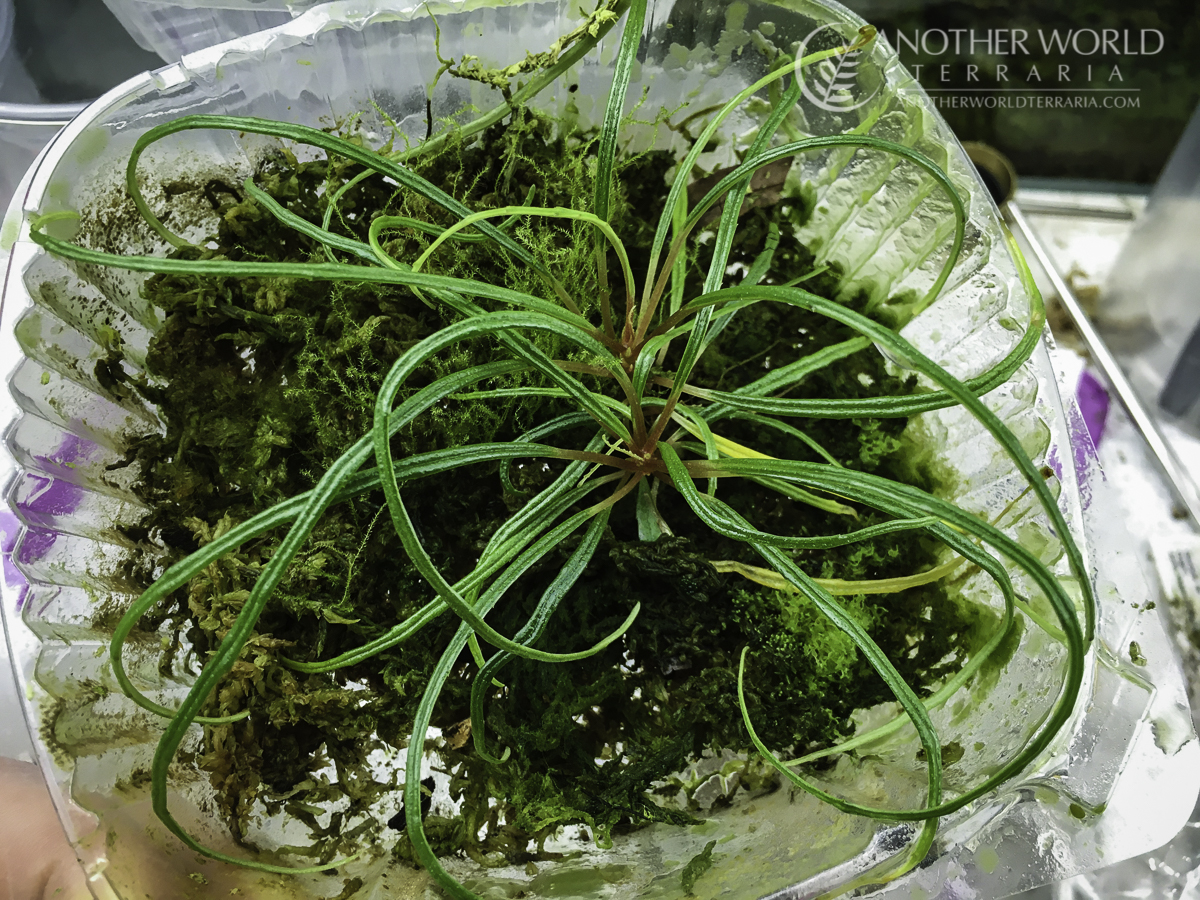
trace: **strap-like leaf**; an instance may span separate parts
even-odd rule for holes
[[[989,571],[1005,591],[1006,605],[1015,599],[1003,568],[979,555],[963,534],[971,534],[981,539],[1024,571],[1047,597],[1062,628],[1067,648],[1066,670],[1060,693],[1049,715],[1026,744],[981,785],[944,804],[940,816],[959,809],[1021,772],[1044,751],[1073,713],[1083,679],[1086,644],[1073,601],[1058,580],[1034,554],[991,525],[946,502],[910,486],[860,472],[813,463],[779,460],[729,459],[715,462],[703,461],[687,464],[685,471],[694,471],[701,476],[770,475],[838,493],[890,514],[909,517],[936,516],[952,528],[934,526],[929,529],[954,550]],[[712,522],[732,534],[733,526],[718,516]],[[768,550],[772,549],[764,540],[757,545]]]
[[[566,594],[577,581],[591,560],[607,525],[611,509],[606,509],[591,516],[591,523],[580,544],[543,593],[531,617],[514,636],[513,641],[529,646],[542,635],[551,617]],[[476,752],[484,759],[497,764],[500,760],[489,753],[486,747],[486,724],[484,710],[487,688],[501,669],[514,655],[501,650],[491,657],[478,672],[473,683],[471,698],[471,732]],[[578,515],[550,533],[527,552],[529,564],[517,571],[518,575],[556,546],[580,524]],[[518,563],[512,570],[520,568]]]
[[[610,201],[618,140],[632,68],[640,44],[647,5],[647,0],[632,0],[629,7],[621,41],[613,68],[613,77],[604,113],[604,119],[600,132],[595,181],[593,211],[600,220],[607,222],[610,216]]]
[[[755,296],[774,300],[814,311],[854,328],[905,361],[906,365],[937,383],[943,390],[972,414],[996,440],[1032,489],[1062,543],[1072,570],[1084,594],[1085,639],[1090,642],[1094,633],[1095,599],[1082,555],[1063,516],[1040,471],[1032,462],[1013,433],[968,387],[921,353],[909,342],[893,331],[838,304],[798,288],[754,286],[727,289],[720,293],[732,299]]]

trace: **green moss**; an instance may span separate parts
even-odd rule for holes
[[[1134,665],[1146,667],[1148,661],[1142,652],[1139,643],[1135,641],[1131,641],[1128,650],[1129,658]]]
[[[684,893],[689,896],[693,895],[693,889],[697,880],[712,867],[712,853],[717,841],[709,841],[703,850],[689,861],[682,871],[681,876],[681,886]]]

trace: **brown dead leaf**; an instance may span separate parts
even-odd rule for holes
[[[743,202],[739,215],[743,215],[752,208],[769,206],[778,203],[788,173],[792,164],[792,157],[786,157],[757,170],[751,178],[749,190]],[[688,199],[689,207],[693,207],[728,174],[736,167],[726,167],[715,171],[711,174],[695,181],[688,188]],[[699,224],[703,226],[717,220],[721,214],[723,195],[702,217]]]
[[[444,738],[451,749],[457,750],[464,746],[471,734],[471,718],[467,718],[451,726],[444,731]]]

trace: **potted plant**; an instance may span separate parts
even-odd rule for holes
[[[1055,498],[1055,473],[1030,460],[1046,443],[1019,384],[1044,323],[1036,288],[981,209],[977,185],[917,99],[896,90],[873,31],[816,7],[782,25],[734,4],[707,43],[705,13],[679,7],[665,23],[648,23],[645,3],[617,0],[581,17],[560,9],[548,26],[534,9],[415,14],[399,31],[437,62],[412,95],[318,124],[229,113],[163,117],[168,95],[145,95],[137,127],[108,135],[104,159],[125,159],[120,185],[90,187],[91,205],[40,210],[29,236],[44,252],[41,297],[59,313],[91,303],[50,276],[65,261],[125,311],[124,322],[89,314],[70,320],[98,348],[71,364],[115,414],[86,423],[108,452],[94,487],[126,501],[103,535],[120,544],[85,628],[109,647],[86,703],[63,701],[47,719],[46,742],[72,755],[71,717],[110,703],[126,718],[103,742],[122,762],[117,787],[153,808],[152,838],[222,862],[193,873],[203,885],[294,872],[313,892],[354,897],[415,864],[455,897],[498,888],[556,895],[579,870],[639,893],[659,882],[685,894],[746,878],[732,849],[769,846],[795,788],[842,830],[798,866],[781,863],[743,888],[759,895],[854,856],[841,888],[896,879],[929,854],[940,822],[1030,768],[1071,720],[1086,671],[1095,610],[1083,558]],[[1040,652],[1039,711],[1022,722],[977,713],[1006,667]],[[522,17],[521,37],[551,30],[547,48],[499,65],[467,51],[486,18]],[[320,10],[259,40],[304,46],[288,60],[323,77]],[[959,379],[944,365],[956,302],[991,360]],[[944,445],[987,439],[980,477],[945,464]],[[1005,484],[986,508],[953,503],[981,482]],[[1015,402],[1003,421],[980,397],[996,391]],[[692,51],[671,39],[692,28]]]

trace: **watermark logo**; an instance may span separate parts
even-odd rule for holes
[[[864,96],[859,96],[858,68],[863,59],[864,47],[858,42],[851,44],[838,32],[833,24],[826,24],[812,31],[802,42],[797,56],[796,73],[801,82],[802,94],[815,106],[830,112],[843,113],[855,110],[870,102],[880,88]],[[800,62],[811,53],[824,49],[844,49],[801,69]]]
[[[1135,109],[1140,107],[1139,89],[1125,82],[1133,61],[1153,57],[1164,51],[1168,39],[1160,29],[1063,29],[987,28],[895,30],[895,44],[898,54],[939,108]]]

